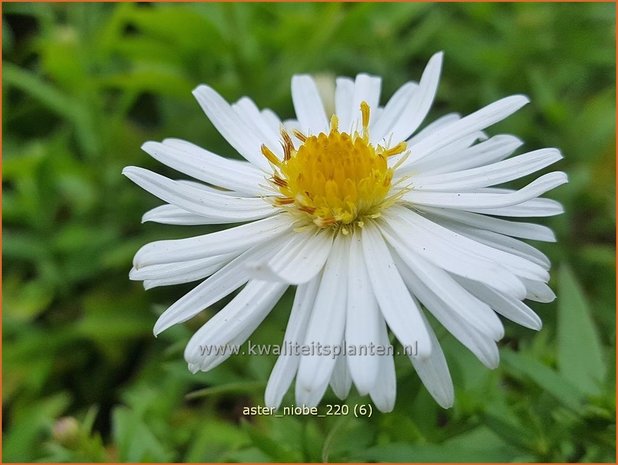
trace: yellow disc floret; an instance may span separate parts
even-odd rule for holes
[[[405,141],[389,149],[380,146],[374,147],[369,141],[369,107],[364,101],[361,105],[362,121],[362,133],[349,134],[338,130],[338,119],[333,115],[329,133],[308,137],[297,131],[293,133],[302,143],[296,150],[287,131],[282,131],[284,154],[284,160],[278,159],[266,146],[262,146],[262,152],[273,166],[274,173],[271,179],[279,194],[275,199],[275,204],[302,216],[321,228],[336,227],[347,233],[350,226],[362,226],[364,218],[379,216],[381,209],[393,199],[389,195],[394,170],[388,166],[388,157],[404,152],[406,148]]]

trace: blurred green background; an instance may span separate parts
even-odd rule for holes
[[[615,461],[615,4],[600,4],[49,4],[3,4],[3,461],[577,461]],[[211,229],[140,224],[141,213],[160,203],[119,174],[125,165],[141,165],[174,176],[138,149],[144,141],[178,136],[234,157],[196,104],[190,92],[199,83],[208,83],[233,101],[246,94],[285,117],[292,117],[289,78],[299,72],[352,76],[362,71],[383,75],[384,99],[408,79],[418,79],[427,59],[437,50],[445,50],[443,76],[431,119],[449,111],[467,113],[513,92],[529,94],[533,103],[489,132],[511,132],[524,138],[527,150],[557,145],[566,157],[557,167],[568,172],[572,182],[549,195],[565,203],[566,215],[542,221],[556,229],[558,244],[538,244],[554,263],[551,284],[559,296],[554,304],[530,304],[543,317],[545,328],[538,334],[507,322],[500,369],[488,371],[444,331],[440,333],[456,386],[456,406],[445,412],[432,401],[405,358],[398,357],[398,398],[394,413],[362,417],[242,417],[242,406],[260,404],[274,357],[234,357],[208,374],[190,375],[181,353],[192,332],[221,306],[154,339],[151,330],[158,314],[192,285],[144,291],[140,284],[127,280],[133,253],[148,241],[194,235]],[[281,342],[292,296],[287,295],[251,340],[272,343]],[[322,404],[339,402],[330,392]],[[369,402],[353,395],[348,404]]]

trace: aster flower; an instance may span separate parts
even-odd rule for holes
[[[326,347],[390,345],[389,331],[405,347],[415,347],[409,358],[425,387],[443,408],[453,405],[453,386],[442,349],[426,317],[429,312],[485,365],[492,369],[500,363],[497,342],[505,335],[501,316],[533,330],[541,329],[541,320],[523,301],[551,302],[556,296],[548,286],[550,262],[544,254],[521,240],[556,241],[551,230],[541,225],[504,218],[552,216],[563,212],[559,202],[539,196],[568,181],[564,172],[546,173],[518,190],[496,186],[530,175],[562,159],[558,149],[545,148],[511,156],[523,143],[513,135],[486,136],[483,130],[520,109],[529,100],[521,94],[504,98],[464,117],[449,113],[418,131],[436,95],[443,53],[432,56],[419,82],[406,82],[383,107],[379,106],[381,78],[365,74],[336,80],[335,115],[328,115],[312,77],[303,74],[292,78],[292,96],[297,120],[281,121],[270,109],[260,110],[246,96],[230,106],[214,89],[201,84],[193,93],[210,121],[246,162],[223,157],[185,141],[174,139],[145,143],[142,148],[154,158],[194,180],[174,180],[135,166],[122,171],[134,182],[167,203],[144,214],[143,220],[175,225],[245,224],[186,239],[158,241],[145,245],[136,253],[130,279],[143,280],[145,288],[204,280],[165,311],[155,324],[154,334],[189,319],[240,288],[236,296],[195,333],[186,347],[185,358],[192,372],[211,370],[232,354],[213,351],[205,353],[203,346],[241,345],[263,321],[289,286],[297,287],[283,343]],[[280,354],[269,379],[265,395],[266,406],[278,407],[295,377],[296,404],[318,405],[329,384],[340,398],[346,398],[353,383],[361,395],[369,394],[378,409],[392,411],[397,393],[393,355],[359,352],[355,354],[327,355],[309,352]]]

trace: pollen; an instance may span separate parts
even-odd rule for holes
[[[337,228],[345,234],[354,226],[362,227],[365,219],[379,217],[381,210],[392,203],[391,187],[393,176],[393,168],[389,167],[388,158],[406,151],[405,141],[389,148],[378,145],[371,145],[369,137],[369,122],[370,110],[367,102],[362,102],[360,108],[362,119],[362,130],[349,133],[339,131],[337,117],[332,115],[329,133],[308,136],[296,130],[293,134],[301,143],[296,149],[291,136],[282,129],[283,160],[279,159],[268,147],[262,145],[262,152],[274,168],[270,181],[277,194],[274,198],[275,205],[284,208],[321,228]]]

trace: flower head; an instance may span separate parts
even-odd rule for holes
[[[361,73],[355,79],[337,78],[335,115],[327,115],[313,79],[305,75],[293,77],[291,91],[298,120],[281,121],[271,110],[260,110],[246,97],[229,106],[211,87],[199,86],[193,93],[214,126],[247,161],[227,159],[185,141],[172,139],[144,144],[143,149],[159,161],[198,181],[174,180],[134,166],[123,171],[133,181],[167,203],[144,214],[143,221],[186,225],[246,223],[210,234],[146,244],[137,252],[130,278],[143,281],[146,288],[203,280],[199,285],[168,308],[154,325],[156,334],[195,315],[240,288],[239,294],[195,333],[184,352],[191,371],[211,370],[232,353],[204,348],[243,344],[264,319],[289,286],[297,287],[282,347],[297,347],[278,356],[264,395],[268,406],[278,406],[296,377],[296,404],[317,405],[330,384],[336,395],[345,399],[353,383],[361,395],[369,394],[380,411],[393,409],[396,387],[393,353],[384,349],[390,346],[389,330],[404,348],[428,391],[443,408],[453,404],[453,388],[445,357],[425,314],[429,312],[489,369],[499,365],[497,343],[505,332],[499,315],[537,331],[542,321],[523,301],[528,299],[547,303],[556,297],[547,285],[550,263],[546,256],[520,239],[555,241],[553,233],[545,226],[503,218],[542,217],[562,213],[560,203],[539,196],[568,181],[564,172],[544,174],[519,190],[495,187],[538,171],[561,159],[558,149],[548,148],[511,156],[523,143],[512,135],[487,136],[483,130],[521,108],[528,100],[523,96],[509,96],[465,117],[449,113],[417,132],[432,105],[440,74],[442,53],[432,56],[419,82],[406,82],[382,108],[379,104],[381,79]]]

